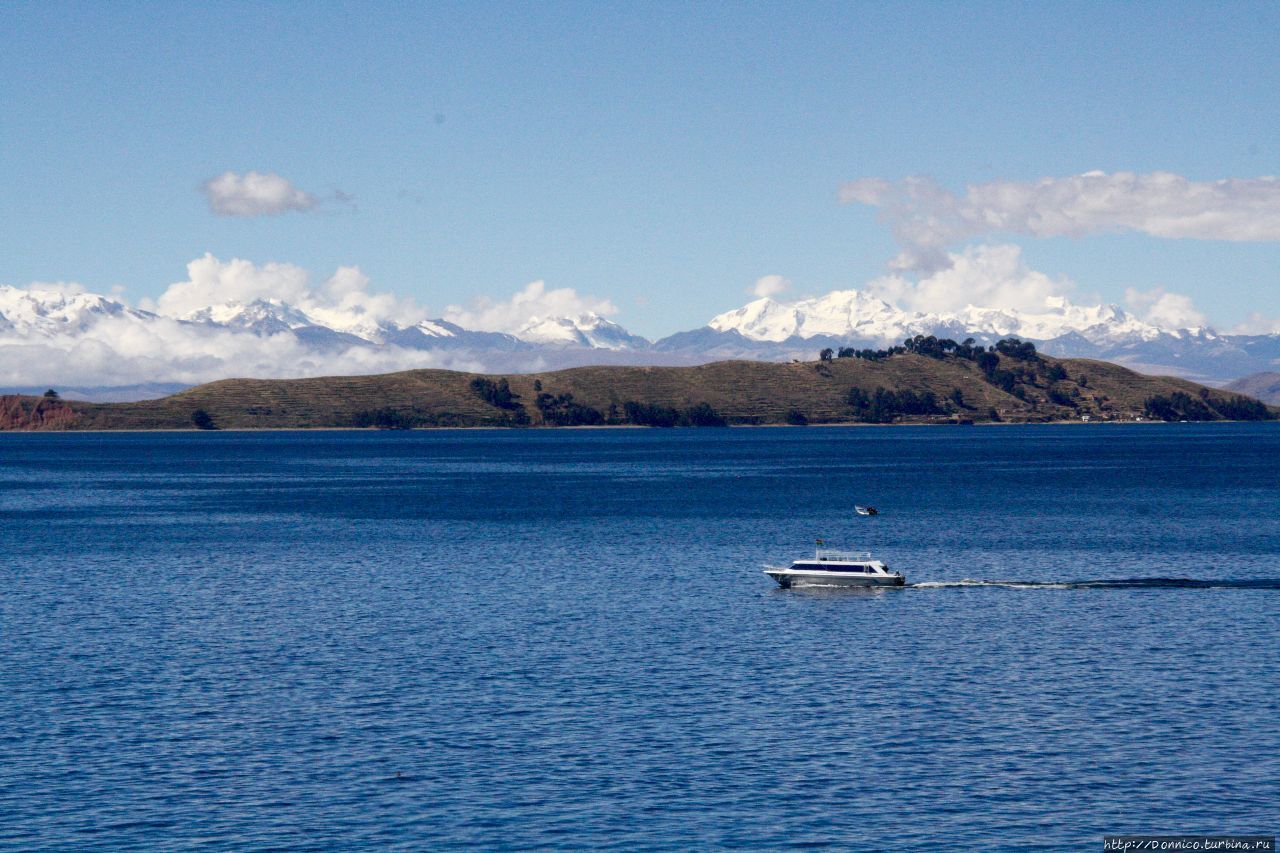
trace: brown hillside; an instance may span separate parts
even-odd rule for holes
[[[610,423],[622,422],[627,401],[683,410],[705,402],[730,423],[780,424],[798,412],[811,423],[842,423],[858,419],[846,400],[852,386],[872,395],[877,388],[933,394],[945,412],[891,418],[895,422],[987,421],[996,418],[1006,421],[1109,420],[1142,418],[1148,398],[1177,392],[1219,400],[1241,397],[1174,378],[1146,376],[1107,362],[1042,357],[1028,362],[1001,356],[999,368],[1017,375],[1012,394],[998,388],[971,360],[955,357],[938,359],[907,352],[878,361],[849,358],[790,364],[732,360],[694,367],[582,367],[548,373],[486,377],[494,381],[505,379],[534,427],[541,424],[535,381],[550,395],[573,394],[573,402],[592,408]],[[512,409],[489,404],[471,388],[476,374],[437,370],[416,370],[384,375],[282,380],[228,380],[206,384],[160,400],[131,403],[93,404],[62,401],[57,418],[20,416],[35,398],[9,398],[0,429],[191,429],[193,412],[204,410],[219,428],[342,428],[370,422],[370,413],[392,412],[403,426],[504,426],[517,421]],[[1067,377],[1050,382],[1053,366],[1060,365]],[[962,405],[952,401],[957,388]]]

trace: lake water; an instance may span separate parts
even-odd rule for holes
[[[1022,845],[1100,849],[1103,833],[1276,832],[1280,819],[1280,426],[1179,424],[900,428],[0,435],[0,721],[0,847],[17,849],[507,847],[780,847],[992,849]],[[873,550],[915,586],[873,592],[777,589],[760,567],[809,553],[816,537]],[[853,503],[877,505],[880,517],[854,516]]]

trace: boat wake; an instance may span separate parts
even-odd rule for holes
[[[906,584],[906,588],[921,589],[934,589],[984,587],[995,587],[1013,589],[1237,589],[1280,590],[1280,579],[1224,579],[1210,580],[1186,578],[1127,578],[1119,579],[1060,581],[977,580],[967,579],[952,581],[929,581]]]

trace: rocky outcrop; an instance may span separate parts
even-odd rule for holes
[[[55,398],[10,395],[0,397],[0,430],[60,430],[73,428],[78,418],[78,413],[70,404]]]

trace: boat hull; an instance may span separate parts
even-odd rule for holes
[[[890,575],[858,574],[843,572],[799,571],[788,569],[766,569],[764,573],[773,579],[783,588],[806,586],[846,586],[869,587],[888,587],[905,585],[905,578],[898,574]]]

